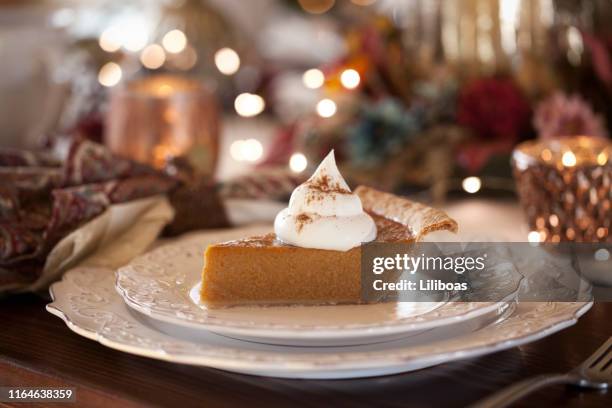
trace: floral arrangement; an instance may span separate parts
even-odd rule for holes
[[[424,114],[420,107],[407,108],[394,98],[389,98],[378,101],[365,101],[360,108],[355,121],[346,128],[346,141],[349,159],[356,165],[370,168],[381,164],[387,158],[417,137],[423,129]]]
[[[459,166],[469,175],[479,174],[493,156],[507,156],[521,136],[529,132],[529,121],[531,114],[531,108],[529,102],[512,79],[505,77],[500,78],[482,78],[469,82],[462,89],[457,100],[457,123],[470,131],[472,136],[468,141],[457,148],[456,160]]]
[[[531,110],[529,103],[515,84],[510,78],[482,78],[466,84],[461,91],[458,100],[457,123],[472,130],[480,140],[499,140],[515,142],[519,139],[520,135],[528,129]]]
[[[595,114],[590,106],[583,98],[576,94],[569,96],[561,92],[557,92],[539,103],[536,108],[534,117],[533,124],[540,138],[547,139],[558,137],[581,135],[586,135],[600,137],[607,137],[607,132],[603,118],[599,115]]]
[[[372,181],[392,190],[405,190],[406,185],[428,188],[432,186],[449,186],[448,179],[469,176],[505,178],[511,187],[510,152],[519,141],[539,135],[543,138],[582,134],[604,137],[608,134],[604,121],[582,97],[558,92],[551,95],[543,95],[528,91],[524,82],[508,71],[467,78],[465,72],[450,64],[436,63],[425,67],[402,48],[400,30],[387,20],[375,16],[358,28],[350,27],[346,35],[348,53],[338,61],[320,68],[325,75],[323,96],[337,103],[337,113],[331,117],[311,116],[299,119],[278,138],[273,153],[265,163],[287,163],[291,154],[296,151],[305,154],[311,163],[317,163],[330,148],[336,149],[339,164],[348,177],[358,182]],[[357,87],[343,87],[341,77],[346,70],[359,72],[360,81]],[[609,58],[597,53],[597,74],[607,73]]]

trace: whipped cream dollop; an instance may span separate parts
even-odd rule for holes
[[[352,192],[337,168],[333,149],[320,164],[312,176],[293,191],[287,208],[278,213],[275,219],[274,228],[277,238],[286,243],[301,247],[345,251],[357,246],[364,242],[369,242],[375,239],[377,234],[376,226],[372,218],[364,212],[360,198]]]

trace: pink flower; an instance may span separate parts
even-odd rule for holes
[[[540,138],[547,139],[566,136],[583,135],[603,137],[607,136],[606,128],[602,117],[594,113],[588,103],[578,95],[573,95],[569,96],[558,91],[548,98],[539,103],[536,109],[534,117],[534,126],[538,132]]]

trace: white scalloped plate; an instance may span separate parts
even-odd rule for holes
[[[128,306],[139,312],[159,321],[189,328],[210,331],[237,339],[270,344],[298,346],[329,346],[371,344],[415,335],[424,331],[473,319],[485,318],[494,311],[499,314],[516,298],[521,281],[511,263],[502,267],[494,277],[487,280],[487,290],[504,292],[495,299],[503,299],[498,302],[452,302],[442,298],[426,302],[385,302],[376,304],[358,305],[238,307],[222,309],[208,309],[200,303],[198,287],[203,263],[202,255],[207,244],[253,235],[253,228],[247,229],[198,233],[160,247],[134,260],[117,271],[116,288]]]
[[[413,337],[372,345],[341,347],[314,347],[310,348],[267,345],[230,339],[213,333],[172,326],[168,328],[158,321],[152,320],[130,310],[115,290],[113,270],[103,268],[81,267],[66,273],[62,281],[53,285],[50,290],[53,300],[47,307],[48,311],[64,320],[70,329],[83,336],[115,349],[138,355],[172,362],[211,367],[239,373],[288,378],[355,378],[384,375],[410,371],[450,361],[474,357],[518,346],[544,337],[571,325],[590,308],[592,302],[557,303],[547,302],[519,304],[511,316],[480,328],[472,326],[473,320],[431,330]],[[168,335],[161,330],[172,330],[173,335]]]

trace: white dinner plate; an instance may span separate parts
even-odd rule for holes
[[[263,231],[259,228],[206,232],[191,235],[160,247],[134,260],[117,271],[116,288],[128,306],[153,319],[192,329],[210,331],[237,339],[270,344],[301,346],[331,346],[367,344],[393,340],[402,337],[411,336],[436,328],[472,319],[485,318],[492,313],[500,314],[517,295],[522,278],[510,263],[501,266],[484,281],[480,282],[479,289],[487,293],[500,292],[492,302],[477,302],[455,301],[442,295],[430,301],[410,302],[389,302],[355,305],[237,307],[219,309],[209,309],[199,301],[199,286],[203,264],[203,252],[208,244],[252,235]]]
[[[496,322],[488,322],[481,328],[473,326],[475,319],[431,330],[411,337],[388,342],[359,346],[337,347],[298,347],[269,345],[231,339],[209,332],[171,326],[172,335],[165,333],[164,323],[150,319],[128,308],[115,290],[113,271],[105,268],[81,267],[67,272],[61,281],[53,285],[50,290],[53,300],[47,307],[48,311],[62,318],[72,331],[112,348],[138,355],[172,362],[205,366],[241,373],[288,378],[355,378],[391,374],[414,370],[450,361],[478,356],[521,345],[541,338],[571,325],[590,308],[592,302],[543,302],[519,303],[511,315]]]

